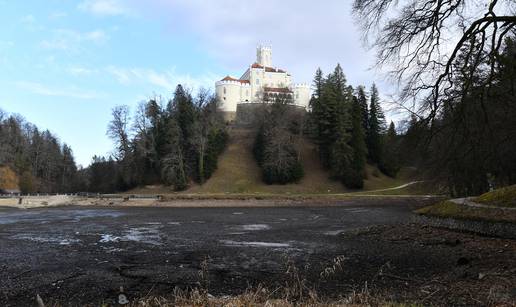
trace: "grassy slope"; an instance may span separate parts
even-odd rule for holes
[[[422,208],[415,212],[419,214],[439,217],[446,218],[450,218],[470,220],[484,221],[507,222],[516,223],[516,212],[508,212],[498,208],[492,208],[469,207],[449,201],[443,201],[434,205]]]
[[[416,213],[433,216],[444,217],[449,217],[461,219],[474,220],[497,221],[509,222],[516,223],[516,210],[503,210],[503,207],[516,208],[516,185],[513,185],[486,193],[470,200],[478,203],[490,206],[493,206],[491,208],[481,207],[470,207],[449,201],[443,201],[431,206],[419,209]]]
[[[323,169],[319,160],[315,145],[306,140],[302,142],[301,157],[305,172],[304,178],[298,184],[276,185],[267,185],[262,182],[260,170],[255,161],[252,154],[252,149],[254,138],[253,130],[235,128],[230,131],[231,138],[228,147],[219,160],[218,168],[212,177],[202,186],[194,185],[184,193],[246,193],[269,194],[320,194],[325,193],[330,194],[351,192],[339,182],[330,180],[327,171]],[[368,166],[368,178],[365,182],[365,190],[374,190],[397,186],[408,182],[409,171],[405,171],[397,178],[391,178],[374,171],[374,167]]]
[[[512,185],[504,188],[499,189],[483,194],[473,200],[476,202],[497,207],[516,207],[516,185]]]

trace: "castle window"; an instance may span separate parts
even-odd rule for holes
[[[256,85],[259,85],[260,83],[259,79],[257,77],[256,81]]]
[[[226,88],[224,86],[223,91],[223,93],[226,94]]]

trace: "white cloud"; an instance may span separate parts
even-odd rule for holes
[[[95,30],[95,31],[84,33],[83,38],[83,39],[87,41],[91,41],[97,43],[101,43],[106,41],[110,38],[109,37],[104,31],[100,30]]]
[[[79,66],[72,66],[67,69],[68,73],[69,73],[74,76],[87,76],[92,75],[98,72],[96,69],[91,69]]]
[[[316,69],[320,66],[325,74],[330,73],[339,62],[342,66],[349,83],[354,86],[362,84],[369,88],[373,82],[377,83],[382,97],[388,97],[396,92],[396,86],[386,81],[381,73],[374,69],[374,52],[364,47],[361,32],[352,14],[352,1],[332,0],[321,2],[309,0],[220,0],[216,1],[194,0],[149,0],[144,2],[128,0],[128,4],[149,18],[165,23],[170,36],[193,32],[192,36],[201,43],[205,51],[216,59],[228,73],[240,71],[242,73],[255,59],[255,47],[259,44],[271,44],[273,48],[273,65],[290,71],[295,82],[306,82],[311,83]]]
[[[77,50],[82,42],[90,42],[98,44],[101,44],[109,40],[109,35],[102,30],[97,30],[89,32],[79,32],[74,30],[66,29],[60,29],[53,31],[53,39],[43,40],[40,44],[40,46],[46,49],[64,50],[66,51]]]
[[[139,11],[147,11],[149,18],[160,18],[164,23],[168,23],[167,27],[172,34],[180,34],[186,31],[196,33],[200,38],[206,51],[214,56],[230,70],[243,69],[254,61],[256,44],[272,44],[274,65],[290,70],[297,81],[310,81],[319,65],[327,74],[339,61],[352,82],[357,83],[369,81],[373,73],[366,70],[371,66],[373,57],[362,47],[361,36],[351,15],[351,1],[333,0],[325,1],[323,6],[320,2],[309,0],[251,0],[247,1],[233,0],[206,1],[202,0],[153,0],[133,3]]]
[[[175,69],[169,69],[165,71],[156,71],[152,69],[140,68],[123,68],[111,66],[105,70],[110,74],[121,84],[126,85],[144,84],[154,86],[166,91],[173,91],[179,83],[194,90],[211,85],[217,80],[219,76],[212,73],[208,73],[198,76],[194,76],[187,74],[180,74],[175,71]]]
[[[119,15],[128,16],[132,15],[132,11],[127,8],[121,1],[117,0],[88,0],[81,2],[78,6],[79,9],[90,13],[95,15],[102,16],[117,16]]]
[[[67,89],[58,89],[49,87],[40,83],[34,82],[24,81],[20,81],[15,83],[16,86],[23,90],[26,90],[35,94],[46,96],[62,97],[80,99],[95,99],[100,96],[96,93],[84,91],[74,87]]]

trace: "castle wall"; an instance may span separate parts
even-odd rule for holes
[[[311,97],[310,93],[310,89],[309,85],[305,84],[295,84],[291,87],[294,93],[294,102],[296,105],[304,107],[308,109],[309,107],[309,102]]]
[[[244,127],[257,127],[262,122],[265,110],[270,107],[270,104],[258,103],[247,103],[243,104],[238,104],[237,107],[235,122],[237,126]],[[292,112],[301,116],[306,114],[306,110],[300,106],[292,105],[288,105],[286,111],[288,112]]]
[[[237,104],[243,101],[249,100],[251,96],[251,92],[249,84],[244,84],[237,81],[220,81],[216,83],[216,95],[221,105],[221,109],[226,112],[236,112]]]

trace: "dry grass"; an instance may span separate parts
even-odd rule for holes
[[[0,190],[3,189],[12,190],[16,190],[19,188],[18,185],[18,177],[16,174],[10,167],[6,166],[0,166]]]
[[[201,268],[199,272],[200,282],[203,288],[184,291],[176,288],[171,298],[167,298],[147,297],[133,302],[129,307],[162,307],[177,306],[181,307],[194,306],[218,307],[220,306],[233,307],[240,306],[297,307],[312,306],[314,307],[325,306],[419,306],[417,305],[404,305],[389,303],[380,296],[372,295],[366,283],[360,291],[353,291],[346,296],[335,300],[327,300],[320,298],[315,290],[308,287],[307,282],[298,268],[291,259],[286,259],[286,269],[285,274],[287,278],[284,286],[271,291],[265,287],[259,286],[255,289],[246,291],[240,295],[219,297],[215,297],[209,294],[207,279],[209,279],[209,257],[201,263]],[[348,259],[343,256],[337,256],[320,274],[321,281],[327,279],[343,270],[343,263]]]
[[[481,195],[474,199],[474,201],[484,204],[499,207],[516,207],[516,185],[510,186],[495,190]]]

